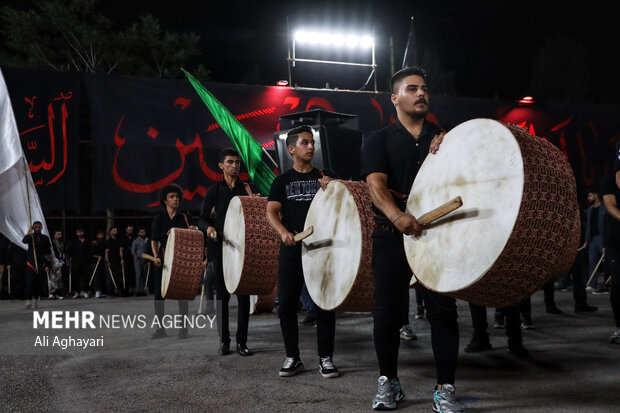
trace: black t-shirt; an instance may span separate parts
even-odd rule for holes
[[[165,249],[168,237],[168,231],[172,228],[180,228],[187,229],[188,225],[192,225],[189,215],[185,213],[179,212],[171,218],[169,216],[166,210],[165,210],[154,216],[152,223],[151,234],[151,240],[160,242],[160,249],[159,251],[160,257],[163,261],[163,253]]]
[[[326,170],[322,172],[315,168],[307,173],[301,173],[291,168],[291,169],[276,177],[272,183],[267,201],[276,201],[282,204],[281,211],[283,224],[290,233],[295,234],[303,231],[306,217],[311,203],[315,195],[321,187],[318,181],[324,175],[335,177],[333,172]],[[301,243],[289,247],[281,243],[280,254],[280,258],[301,258]]]
[[[598,222],[599,207],[592,206],[590,224],[590,236],[593,237],[600,234],[599,233]]]
[[[119,239],[110,237],[106,242],[106,248],[108,251],[108,258],[111,263],[120,263],[120,251],[121,245]]]
[[[40,271],[45,260],[45,256],[50,255],[51,253],[51,244],[50,239],[47,235],[39,233],[40,234],[35,233],[33,234],[28,234],[23,238],[22,242],[28,245],[27,258],[27,262],[33,265],[37,264]],[[33,248],[33,244],[32,240],[34,236],[34,251]],[[35,250],[37,256],[35,261]]]
[[[620,249],[620,221],[610,215],[608,219],[604,243],[606,248],[613,247],[611,248]],[[605,177],[602,184],[602,196],[609,195],[615,196],[616,204],[620,206],[620,189],[616,183],[615,172],[612,172]],[[594,219],[593,215],[592,219]]]
[[[76,266],[87,264],[91,255],[91,245],[89,241],[84,238],[83,242],[78,239],[73,240],[69,253],[72,259],[72,264]]]
[[[404,211],[406,207],[406,200],[411,190],[412,185],[423,162],[429,152],[431,140],[442,131],[437,125],[425,120],[420,135],[416,141],[397,119],[396,122],[372,134],[365,140],[361,155],[361,174],[364,178],[368,175],[375,172],[385,173],[388,177],[387,187],[392,191],[394,200],[400,209]],[[373,203],[373,210],[376,214],[375,220],[378,225],[386,224],[393,225]]]

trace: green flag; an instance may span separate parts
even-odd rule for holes
[[[221,128],[231,140],[234,146],[240,154],[241,160],[245,165],[252,181],[262,195],[267,196],[272,182],[275,178],[275,175],[268,165],[262,159],[262,154],[263,148],[232,114],[196,79],[188,72],[182,69],[186,76]]]

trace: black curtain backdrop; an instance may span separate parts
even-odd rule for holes
[[[92,212],[98,212],[108,208],[156,211],[158,190],[169,181],[179,183],[185,190],[185,200],[181,208],[198,211],[207,187],[222,177],[216,162],[219,150],[231,144],[187,80],[160,80],[98,75],[63,74],[4,69],[22,139],[32,170],[43,164],[33,173],[45,211],[64,209],[73,211],[78,204],[76,146],[78,131],[77,116],[80,79],[84,81],[91,114],[92,144],[92,187],[82,189],[92,191]],[[431,112],[428,118],[448,130],[467,120],[480,117],[496,119],[524,127],[531,133],[550,141],[566,155],[574,170],[581,202],[588,187],[598,185],[613,161],[615,141],[620,140],[620,106],[546,104],[536,103],[528,105],[498,100],[431,95]],[[273,137],[278,129],[278,118],[283,115],[319,108],[358,116],[360,129],[366,135],[395,121],[395,112],[388,93],[377,93],[253,86],[207,82],[206,86],[258,141],[268,150],[273,150]],[[61,130],[63,118],[66,122],[66,135],[55,132],[56,162],[50,167],[50,125]],[[66,168],[64,168],[63,147],[67,148]],[[68,137],[65,146],[59,135]],[[36,95],[34,107],[29,104]]]
[[[80,212],[78,173],[78,141],[80,134],[80,124],[79,120],[81,85],[81,75],[74,73],[62,73],[56,72],[2,68],[7,85],[23,148],[45,214],[66,210]]]

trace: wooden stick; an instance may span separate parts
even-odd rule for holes
[[[114,287],[117,291],[118,288],[114,278],[113,273],[110,266],[108,266],[108,270],[110,275],[113,282]]]
[[[156,262],[160,259],[154,257],[154,256],[144,253],[142,253],[142,257],[148,260],[153,262],[154,263],[158,263]]]
[[[591,281],[597,272],[597,271],[605,256],[605,253],[602,253],[601,257],[598,262],[596,266],[586,284],[587,287]]]
[[[264,147],[262,147],[262,150],[271,161],[274,165],[277,169],[278,167],[278,165],[273,158],[272,158]]]
[[[146,276],[145,287],[144,286],[145,291],[146,291],[148,287],[148,283],[149,277],[151,266],[151,262],[148,262],[147,265],[147,272]]]
[[[453,199],[438,207],[428,212],[417,218],[417,222],[421,225],[427,225],[440,218],[461,207],[463,204],[461,197],[458,196]]]
[[[11,267],[10,264],[7,268],[8,272],[8,293],[10,296],[11,292]]]
[[[50,287],[49,269],[49,268],[46,267],[45,270],[47,279],[48,293],[48,297],[51,294]]]
[[[201,287],[201,292],[200,301],[199,305],[198,314],[202,314],[202,310],[204,294],[204,282]]]
[[[585,243],[584,245],[577,250],[577,252],[579,252],[585,249],[586,247]]]
[[[88,286],[89,284],[89,288],[90,287],[93,281],[95,275],[97,271],[98,266],[101,260],[101,257],[98,257],[98,259],[96,265],[94,269],[90,280]]]
[[[313,234],[314,228],[313,230],[313,226],[310,226],[310,227],[299,233],[295,235],[294,234],[294,238],[295,242],[298,242],[308,237]]]
[[[123,289],[126,289],[125,275],[124,262],[121,266],[122,271],[123,283]]]
[[[72,289],[72,279],[71,281],[72,269],[70,265],[69,270],[70,268],[69,277],[69,293],[71,293]]]

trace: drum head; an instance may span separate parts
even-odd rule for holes
[[[173,227],[168,235],[164,257],[162,275],[161,291],[161,295],[165,298],[170,282],[171,277],[171,273],[173,266],[175,246],[175,230]]]
[[[245,222],[242,202],[239,197],[233,197],[230,202],[227,210],[224,227],[222,245],[223,271],[225,284],[227,289],[230,293],[234,293],[240,282],[244,265],[245,249]]]
[[[417,217],[439,206],[457,196],[462,196],[463,205],[460,209],[428,226],[419,238],[404,236],[405,251],[415,279],[429,289],[440,292],[453,292],[465,288],[479,279],[490,269],[502,252],[513,230],[519,211],[524,188],[524,169],[519,144],[509,129],[497,121],[486,119],[474,119],[459,125],[446,134],[437,155],[428,154],[413,184],[407,203],[407,212]]]
[[[336,181],[331,181],[325,190],[319,190],[315,196],[310,206],[305,223],[306,228],[313,226],[314,230],[313,234],[302,241],[302,262],[305,282],[309,293],[315,303],[324,310],[332,310],[342,304],[352,287],[359,269],[362,255],[362,230],[360,217],[354,198],[343,183]]]

